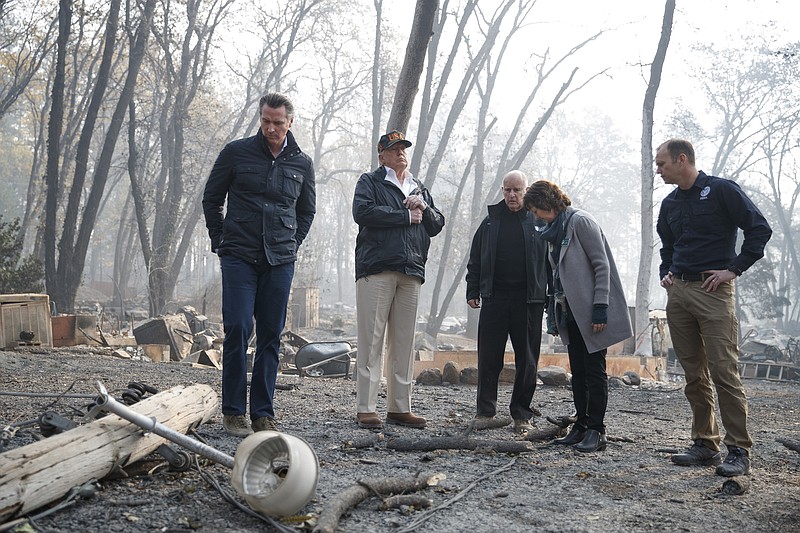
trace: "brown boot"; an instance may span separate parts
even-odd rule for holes
[[[266,416],[255,419],[252,422],[252,427],[253,431],[277,431],[276,419]]]
[[[386,422],[387,424],[391,424],[414,428],[426,428],[426,419],[415,415],[411,413],[387,413]]]
[[[371,412],[369,413],[357,413],[357,422],[359,427],[367,429],[382,429],[382,424],[381,420],[375,412]]]

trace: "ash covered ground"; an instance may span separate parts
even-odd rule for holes
[[[382,441],[370,447],[354,449],[348,443],[376,435],[355,425],[355,383],[347,379],[280,375],[279,383],[297,387],[275,393],[279,430],[306,439],[321,462],[315,495],[294,520],[280,521],[282,529],[310,531],[319,515],[343,490],[357,483],[427,473],[442,473],[442,482],[419,493],[429,498],[435,511],[411,508],[382,510],[380,497],[367,498],[341,517],[337,531],[354,532],[421,530],[434,532],[553,531],[796,531],[800,520],[800,454],[783,445],[778,439],[800,440],[800,383],[745,380],[750,406],[750,429],[754,439],[752,475],[747,493],[729,496],[721,491],[724,479],[715,475],[713,468],[689,468],[672,465],[668,455],[689,445],[690,412],[680,382],[660,383],[645,381],[638,388],[618,384],[611,389],[607,421],[610,444],[605,452],[587,454],[537,441],[529,452],[517,454],[494,453],[491,449],[406,452],[390,449],[385,442],[398,437],[418,439],[462,436],[474,414],[475,388],[463,385],[414,387],[413,408],[430,422],[425,430],[387,426]],[[183,472],[171,472],[157,454],[92,484],[92,489],[51,514],[34,520],[19,531],[100,532],[132,533],[145,531],[256,532],[277,529],[231,506],[196,468]],[[221,395],[221,372],[182,364],[116,359],[102,347],[0,352],[0,387],[3,391],[95,393],[93,382],[100,379],[113,395],[126,388],[129,382],[142,382],[162,391],[179,385],[208,384]],[[81,424],[89,422],[76,415],[86,400],[0,396],[0,426],[32,420],[48,409],[62,413]],[[544,419],[572,413],[571,392],[565,387],[538,386],[533,402],[542,415],[535,420],[539,430],[551,425]],[[233,456],[240,441],[225,434],[218,413],[196,432],[216,449]],[[40,434],[36,425],[21,428],[5,443],[5,451],[32,443]],[[203,475],[210,475],[230,491],[230,469],[200,460]],[[473,438],[515,441],[510,426],[471,433]],[[508,406],[510,386],[502,386],[498,405]]]

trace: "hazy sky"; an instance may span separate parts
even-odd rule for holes
[[[639,136],[641,131],[641,110],[649,69],[660,35],[665,2],[661,0],[614,0],[610,2],[598,2],[594,0],[539,0],[533,11],[533,23],[524,38],[531,43],[528,51],[525,46],[517,45],[517,53],[524,54],[550,47],[554,56],[558,50],[565,50],[600,30],[606,30],[605,34],[580,53],[579,71],[587,75],[610,66],[608,75],[598,79],[571,99],[569,108],[576,110],[585,107],[606,109],[626,132]],[[791,37],[798,39],[798,24],[789,0],[677,0],[672,37],[656,106],[656,122],[665,118],[677,100],[691,97],[691,89],[685,82],[686,69],[692,64],[691,46],[698,42],[712,43],[716,46],[736,46],[757,32],[763,33],[764,24],[772,22],[769,34],[778,42],[784,42]],[[384,8],[386,18],[397,31],[407,36],[413,17],[414,1],[391,3]],[[481,0],[480,5],[485,9],[497,0]],[[528,88],[521,88],[519,99],[527,92]],[[507,98],[515,98],[512,91]]]

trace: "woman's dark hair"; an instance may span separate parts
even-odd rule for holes
[[[528,187],[523,199],[525,208],[528,210],[534,208],[545,210],[553,210],[558,213],[564,210],[571,205],[571,201],[567,195],[554,183],[544,180],[538,180]]]

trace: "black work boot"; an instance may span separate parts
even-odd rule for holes
[[[721,461],[721,453],[705,446],[701,439],[697,439],[692,446],[683,453],[671,455],[671,459],[673,463],[684,466],[708,466],[719,465]]]
[[[731,477],[750,474],[750,464],[749,453],[745,450],[741,448],[733,446],[728,446],[728,453],[723,463],[716,467],[716,474],[722,476]]]

